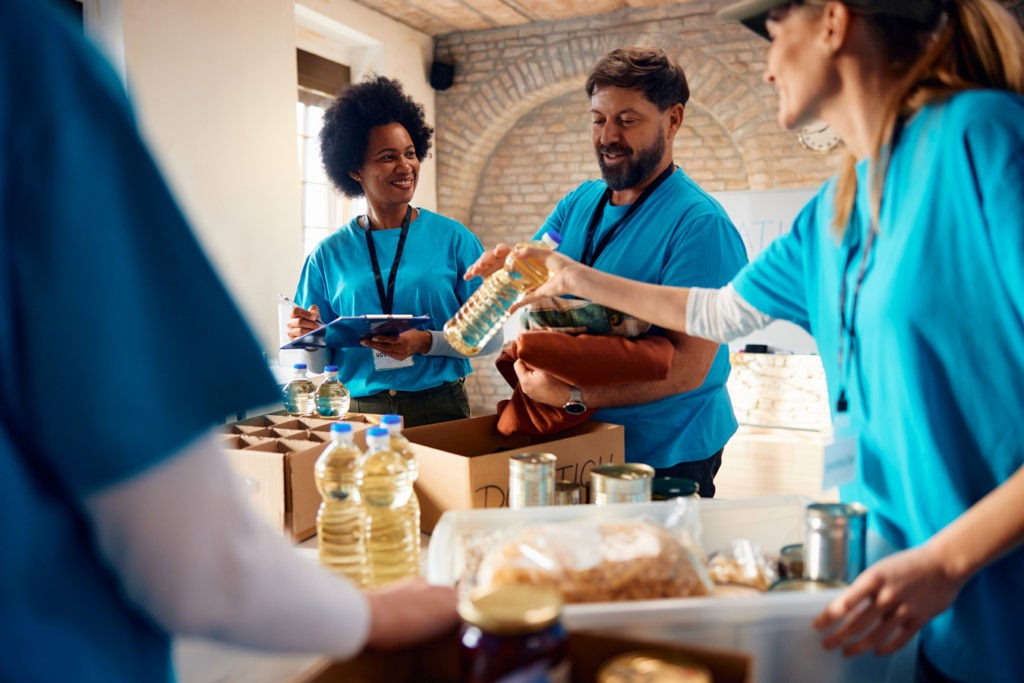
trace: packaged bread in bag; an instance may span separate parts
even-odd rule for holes
[[[526,528],[515,538],[491,550],[482,561],[477,578],[479,585],[536,584],[549,585],[558,589],[566,603],[596,602],[688,597],[709,595],[714,588],[696,551],[662,528],[648,522],[628,520],[593,521],[581,520]]]

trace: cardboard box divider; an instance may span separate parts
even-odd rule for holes
[[[273,441],[273,439],[266,437],[256,437],[249,435],[221,435],[225,437],[221,445],[223,449],[230,450],[243,450],[250,447]]]
[[[231,423],[231,426],[246,427],[255,427],[259,429],[271,428],[284,423],[294,420],[295,418],[282,411],[278,412],[251,418]]]
[[[407,683],[423,681],[435,683],[457,683],[461,680],[459,666],[459,646],[457,633],[452,633],[430,643],[414,648],[388,653],[368,652],[347,663],[325,663],[316,670],[298,679],[294,683]],[[593,683],[601,666],[612,657],[629,652],[650,652],[664,656],[684,655],[698,661],[708,667],[715,683],[748,683],[751,675],[751,661],[749,656],[742,653],[687,646],[661,641],[648,641],[590,632],[569,633],[568,645],[571,662],[571,682],[576,683]]]

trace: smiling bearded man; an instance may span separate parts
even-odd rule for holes
[[[564,237],[560,252],[609,273],[649,283],[683,287],[723,287],[748,262],[742,240],[721,206],[672,163],[672,142],[683,121],[689,90],[682,68],[659,49],[632,47],[611,51],[592,68],[586,84],[593,118],[592,140],[604,181],[588,181],[561,200],[536,237],[553,228]],[[549,405],[596,408],[595,420],[626,426],[626,460],[655,466],[658,476],[684,477],[699,483],[701,496],[714,496],[714,477],[720,467],[723,447],[738,427],[725,385],[730,369],[727,347],[654,327],[651,333],[666,336],[676,348],[667,380],[580,390],[542,372],[520,367],[520,388],[532,399]]]

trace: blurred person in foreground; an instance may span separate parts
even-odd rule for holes
[[[379,314],[429,315],[434,320],[425,327],[394,336],[379,335],[361,343],[366,348],[322,349],[304,354],[313,373],[334,364],[352,396],[351,408],[354,412],[403,415],[406,428],[471,417],[464,378],[472,372],[469,359],[451,347],[440,330],[476,290],[482,280],[471,283],[459,277],[485,251],[477,238],[461,223],[411,204],[419,181],[420,165],[429,152],[433,130],[427,125],[424,108],[405,93],[399,81],[373,75],[367,80],[344,87],[325,113],[320,139],[325,172],[337,190],[350,198],[365,197],[367,209],[319,243],[304,264],[288,329],[292,341],[320,327],[317,317],[328,323],[340,316]],[[504,339],[499,331],[481,351],[482,356],[500,351]]]
[[[560,255],[539,250],[522,256],[545,258],[554,275],[537,295],[576,294],[676,330],[724,343],[781,318],[795,322],[815,336],[825,369],[835,418],[847,415],[855,429],[859,460],[855,480],[841,490],[842,499],[861,501],[870,509],[869,566],[815,621],[829,649],[841,647],[846,655],[894,653],[920,632],[919,681],[1021,681],[1024,663],[1019,616],[1024,612],[1024,444],[1021,438],[1024,325],[1024,30],[993,0],[866,0],[798,2],[748,0],[722,12],[772,40],[764,76],[779,92],[779,123],[788,130],[820,118],[830,124],[849,148],[848,165],[801,211],[790,233],[777,239],[724,289],[660,288],[599,273]]]
[[[365,646],[388,648],[430,638],[456,623],[454,592],[413,581],[366,594],[301,558],[253,513],[209,428],[224,414],[276,401],[280,397],[254,338],[203,255],[139,137],[120,82],[98,54],[32,0],[0,2],[0,524],[3,548],[0,577],[0,681],[169,682],[175,680],[170,657],[171,634],[197,635],[253,648],[352,657]],[[234,350],[212,365],[198,359],[212,338]]]
[[[742,239],[722,207],[673,163],[673,142],[683,122],[690,91],[683,69],[658,48],[629,47],[612,50],[592,67],[585,86],[591,105],[593,146],[603,179],[584,183],[561,200],[534,239],[553,228],[564,238],[559,250],[604,272],[658,285],[716,287],[726,285],[748,261]],[[626,461],[645,463],[655,468],[658,476],[682,477],[698,482],[701,497],[714,497],[714,479],[721,465],[723,448],[738,426],[725,383],[731,370],[727,346],[656,327],[650,334],[664,335],[675,348],[667,380],[578,389],[519,360],[515,364],[520,389],[533,400],[553,406],[598,409],[592,419],[625,426]],[[497,269],[511,249],[499,244],[466,273],[466,279]],[[611,320],[618,311],[605,312]]]

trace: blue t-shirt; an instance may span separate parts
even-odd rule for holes
[[[839,369],[840,283],[847,254],[851,254],[846,305],[849,318],[869,220],[866,162],[859,166],[861,192],[857,209],[840,244],[831,228],[835,182],[829,181],[795,221],[792,232],[772,243],[733,283],[740,296],[765,314],[796,322],[815,336],[825,369],[833,406],[844,383],[852,422],[859,428],[859,481],[842,492],[845,499],[859,499],[871,509],[871,525],[899,549],[922,544],[1024,465],[1021,394],[1024,383],[1024,325],[1024,98],[1006,92],[972,91],[924,108],[907,126],[892,158],[875,246],[870,255],[858,305],[852,362]],[[926,656],[947,676],[966,681],[1017,680],[1024,669],[1019,620],[1024,611],[1024,551],[1019,550],[980,572],[966,585],[952,608],[932,621],[923,633]]]
[[[726,285],[747,262],[743,241],[722,207],[679,168],[657,188],[620,229],[597,260],[595,269],[638,281],[668,286],[717,288]],[[723,447],[738,427],[725,384],[731,369],[727,347],[721,346],[703,384],[695,390],[645,404],[602,409],[595,413],[594,420],[625,426],[626,459],[662,469],[682,462],[705,460]],[[564,237],[559,251],[577,260],[582,259],[588,226],[607,186],[604,181],[588,181],[561,200],[536,237],[553,227]],[[595,248],[613,224],[628,211],[628,205],[614,206],[608,204],[594,240]],[[657,327],[651,334],[664,334]]]
[[[169,636],[127,600],[116,578],[98,556],[82,507],[85,497],[143,471],[183,448],[226,414],[276,400],[279,394],[255,341],[194,239],[138,135],[122,87],[111,69],[81,37],[55,22],[37,1],[0,1],[0,531],[0,681],[74,681],[104,683],[172,681]],[[213,365],[201,360],[211,337],[234,352]]]
[[[418,216],[411,222],[395,282],[393,314],[429,315],[434,321],[422,329],[439,331],[483,281],[479,277],[467,282],[461,276],[484,252],[478,239],[461,223],[420,208]],[[307,259],[299,281],[295,301],[305,309],[317,304],[321,319],[329,322],[339,316],[358,316],[383,313],[364,231],[355,218],[320,243]],[[414,355],[412,367],[376,371],[371,348],[333,349],[333,363],[339,367],[339,376],[354,397],[363,397],[385,390],[416,391],[433,388],[469,375],[472,371],[468,358]],[[384,283],[387,287],[401,229],[371,231]]]

